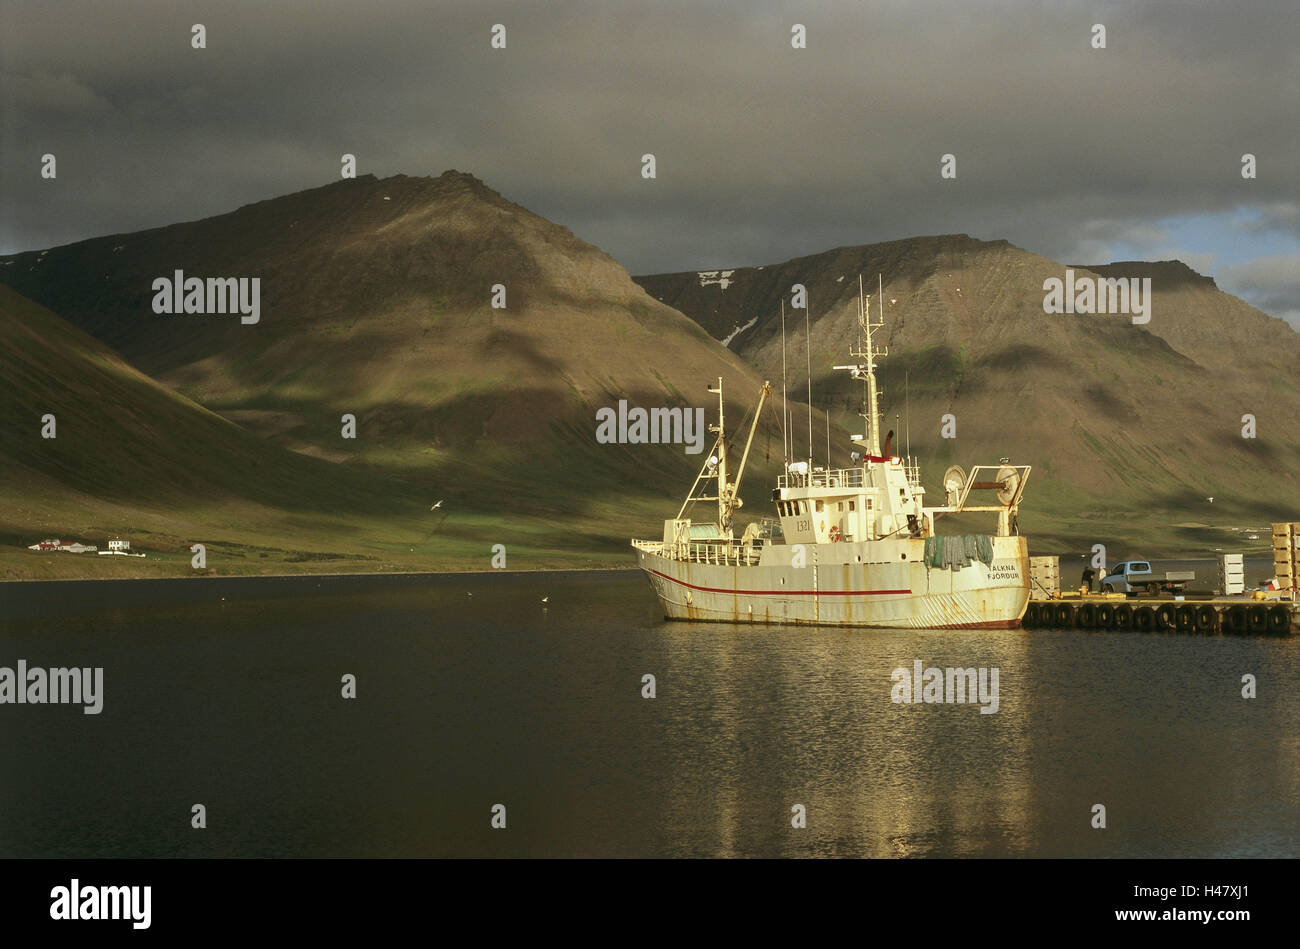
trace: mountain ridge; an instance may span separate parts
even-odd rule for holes
[[[840,248],[755,267],[636,276],[652,296],[683,311],[769,377],[782,377],[780,305],[796,282],[807,287],[812,312],[786,312],[786,377],[789,390],[804,392],[810,343],[815,403],[847,425],[861,399],[842,375],[828,372],[857,337],[857,274],[862,273],[875,320],[881,317],[874,276],[884,276],[883,326],[876,343],[890,352],[878,369],[885,418],[901,424],[910,404],[910,428],[932,492],[944,465],[968,462],[966,445],[977,444],[1038,466],[1026,497],[1025,527],[1078,535],[1078,525],[1112,521],[1106,530],[1117,536],[1126,521],[1167,537],[1160,525],[1188,521],[1187,511],[1205,507],[1204,516],[1293,520],[1300,497],[1295,419],[1300,416],[1300,337],[1285,322],[1254,309],[1181,262],[1117,262],[1092,269],[1071,266],[1078,276],[1152,277],[1152,319],[1136,326],[1127,315],[1045,314],[1043,281],[1064,278],[1066,266],[1003,241],[983,241],[964,235],[939,235]],[[957,438],[941,438],[941,418],[955,417]],[[1247,414],[1256,418],[1257,438],[1241,438]]]
[[[622,556],[630,535],[659,535],[663,518],[674,514],[700,463],[680,445],[597,443],[597,411],[627,399],[631,406],[701,408],[712,421],[714,400],[706,388],[722,376],[735,419],[754,404],[761,381],[756,372],[681,313],[651,300],[609,255],[511,201],[467,173],[451,171],[437,177],[362,177],[255,203],[217,217],[0,258],[0,279],[121,354],[131,365],[183,396],[279,446],[411,487],[477,519],[497,538],[519,531],[570,556]],[[178,271],[197,277],[258,277],[262,318],[245,326],[234,316],[152,313],[153,281]],[[775,474],[782,439],[773,414],[765,412],[745,489],[751,502],[767,494],[763,482]],[[343,434],[347,417],[354,419],[353,439]],[[501,289],[505,308],[491,305]]]
[[[1294,331],[1225,294],[1181,262],[1119,262],[1098,267],[1105,275],[1153,275],[1153,323],[1135,326],[1126,318],[1044,313],[1042,283],[1067,267],[1009,243],[949,234],[843,247],[758,267],[633,277],[605,252],[508,199],[466,171],[431,177],[365,175],[248,204],[222,215],[0,258],[0,280],[78,326],[164,386],[281,447],[456,501],[500,533],[510,524],[573,550],[592,548],[614,557],[630,533],[655,535],[699,465],[679,447],[596,444],[596,411],[618,404],[714,409],[705,387],[721,375],[733,408],[753,406],[761,379],[781,380],[779,301],[795,282],[806,284],[812,305],[805,347],[802,314],[788,314],[786,392],[803,393],[809,355],[813,362],[814,450],[818,463],[847,464],[858,393],[828,367],[843,362],[856,336],[856,274],[885,276],[883,345],[892,351],[880,368],[884,427],[914,438],[932,493],[944,465],[984,463],[1009,455],[1037,466],[1022,523],[1051,542],[1090,537],[1094,520],[1133,523],[1162,543],[1205,542],[1166,530],[1213,491],[1236,517],[1266,517],[1285,508],[1278,495],[1294,488],[1300,450],[1282,436],[1298,398]],[[263,318],[253,327],[228,317],[153,314],[151,281],[179,270],[190,276],[259,277]],[[746,486],[747,514],[762,515],[784,441],[773,409],[761,420]],[[1259,416],[1260,438],[1229,440],[1248,404]],[[807,442],[806,409],[792,407],[794,445]],[[958,438],[939,438],[940,419],[956,417]],[[355,418],[357,438],[341,437],[343,417]],[[826,409],[835,429],[825,458]]]

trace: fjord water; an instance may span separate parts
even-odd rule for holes
[[[639,572],[583,573],[233,579],[7,584],[0,586],[0,665],[104,667],[104,711],[86,716],[78,706],[0,704],[0,856],[139,857],[269,856],[392,857],[461,856],[1296,856],[1300,846],[1300,640],[1069,631],[884,631],[666,622]],[[982,715],[978,704],[899,704],[891,701],[891,670],[924,665],[999,669],[998,711]],[[1242,675],[1258,679],[1258,698],[1242,699]],[[206,829],[190,827],[195,803],[206,807]],[[506,829],[490,827],[495,804],[506,807]],[[356,698],[341,697],[343,675],[356,676]],[[1091,827],[1096,803],[1106,806],[1106,829]],[[796,804],[806,807],[807,828],[790,826]],[[642,697],[644,675],[655,676],[656,698]]]

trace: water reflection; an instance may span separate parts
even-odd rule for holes
[[[881,631],[664,622],[639,574],[217,581],[5,587],[0,660],[105,666],[106,698],[103,716],[64,715],[61,708],[5,707],[0,755],[10,765],[0,785],[0,855],[151,856],[1173,856],[1294,855],[1300,848],[1300,701],[1292,687],[1300,670],[1294,641],[1061,631]],[[891,701],[891,671],[919,660],[927,666],[999,669],[998,712],[980,715],[980,704],[901,704]],[[189,806],[207,803],[214,833],[189,829]],[[1240,676],[1258,675],[1259,698],[1241,699]],[[343,673],[357,676],[357,700],[339,697]],[[506,831],[488,824],[495,802],[509,809]],[[1089,826],[1096,802],[1107,807],[1107,829]],[[656,676],[656,698],[640,695],[645,673]],[[793,805],[806,808],[806,828],[791,827]]]

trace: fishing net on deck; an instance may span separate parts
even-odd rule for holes
[[[924,558],[927,565],[931,567],[953,570],[969,566],[974,559],[988,565],[992,560],[992,537],[988,535],[934,535],[926,538],[925,543]]]

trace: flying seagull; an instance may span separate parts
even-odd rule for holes
[[[430,510],[436,510],[441,508],[444,499],[440,499],[435,503],[431,506]]]
[[[541,602],[545,604],[549,602],[549,595],[542,598]]]

